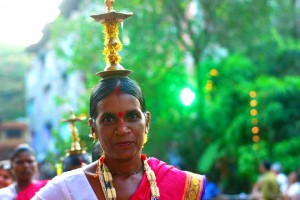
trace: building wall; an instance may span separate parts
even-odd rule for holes
[[[32,138],[32,146],[38,153],[38,159],[42,161],[45,156],[45,153],[49,150],[55,150],[52,139],[51,132],[53,129],[60,130],[62,125],[61,122],[63,113],[69,113],[70,109],[76,111],[79,105],[80,96],[85,94],[84,83],[84,76],[78,71],[67,73],[68,66],[67,63],[63,63],[55,54],[54,50],[50,48],[46,50],[44,49],[37,53],[31,67],[27,72],[26,79],[26,98],[27,116],[29,120],[29,125]]]
[[[31,140],[31,136],[28,130],[28,127],[26,123],[22,122],[6,122],[4,123],[0,123],[0,160],[6,160],[10,158],[11,154],[16,146],[22,143],[27,143]]]

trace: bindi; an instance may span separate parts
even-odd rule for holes
[[[115,91],[114,91],[117,96],[119,96],[121,94],[121,90],[119,86],[118,85],[115,89]]]
[[[123,117],[124,113],[122,112],[118,112],[118,117],[121,118]]]
[[[122,128],[124,126],[124,122],[123,118],[124,114],[123,112],[118,112],[119,124]]]

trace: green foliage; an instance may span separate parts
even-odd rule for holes
[[[24,53],[22,48],[2,46],[0,48],[0,106],[0,121],[9,121],[24,117],[25,115],[25,89],[24,78],[25,70],[29,65],[29,57]]]
[[[217,142],[212,142],[208,147],[203,153],[201,157],[201,159],[199,159],[197,166],[198,170],[204,173],[208,173],[214,166],[215,161],[221,157],[222,156],[221,154],[217,154],[216,152],[220,152],[221,148],[221,144],[220,141],[215,141]]]
[[[298,136],[297,136],[281,141],[277,142],[274,146],[273,151],[274,156],[276,159],[277,160],[283,164],[283,168],[285,172],[296,171],[300,168],[300,164],[299,159],[300,159],[298,151],[299,149],[300,141],[300,137]]]
[[[257,168],[259,162],[265,159],[281,162],[286,171],[291,171],[295,166],[299,166],[298,155],[294,149],[299,142],[298,136],[299,132],[299,109],[297,105],[300,89],[298,76],[292,76],[281,74],[282,78],[264,75],[260,75],[254,64],[247,58],[241,55],[233,55],[224,59],[219,63],[211,61],[206,63],[206,68],[211,69],[218,69],[218,76],[210,78],[214,82],[213,89],[206,93],[210,96],[206,101],[206,109],[205,114],[206,130],[203,135],[205,144],[207,148],[198,159],[198,170],[205,172],[212,170],[224,171],[219,177],[222,182],[223,191],[232,191],[232,186],[228,181],[238,181],[227,175],[225,169],[232,165],[217,167],[216,165],[221,159],[223,163],[233,163],[236,168],[233,172],[236,176],[243,177],[246,184],[250,186],[256,179],[258,173]],[[250,106],[249,105],[250,100],[249,91],[256,90],[258,104],[257,108],[258,112],[258,126],[260,129],[259,135],[262,141],[256,144],[252,142]],[[287,146],[292,139],[294,145],[289,148]]]

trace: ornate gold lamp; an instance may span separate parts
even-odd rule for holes
[[[63,160],[63,172],[75,169],[81,167],[85,164],[87,164],[91,162],[91,157],[82,147],[81,149],[79,134],[78,136],[78,131],[75,125],[76,122],[85,120],[87,116],[75,116],[74,112],[72,110],[69,119],[66,119],[61,121],[70,123],[70,127],[72,135],[72,141],[71,146]]]
[[[70,127],[72,136],[72,140],[71,147],[68,153],[69,155],[80,154],[85,153],[85,150],[82,149],[79,142],[80,140],[79,136],[78,135],[78,131],[75,125],[75,122],[82,121],[86,119],[86,116],[78,116],[80,117],[75,116],[74,112],[72,110],[71,112],[70,117],[71,118],[62,120],[62,122],[66,122],[70,123]]]
[[[90,16],[95,19],[95,21],[104,24],[105,43],[105,47],[103,53],[105,56],[106,66],[104,71],[98,72],[97,75],[105,79],[106,78],[114,76],[127,76],[133,71],[124,69],[124,67],[119,64],[121,60],[121,56],[118,55],[118,52],[122,49],[122,45],[119,38],[119,33],[118,24],[122,22],[128,17],[132,16],[134,13],[120,13],[113,10],[114,0],[104,0],[107,7],[107,12],[102,14],[94,15]]]

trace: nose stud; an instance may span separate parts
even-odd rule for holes
[[[112,134],[118,135],[119,133],[119,128],[118,128],[112,132],[114,133]],[[127,131],[125,132],[129,131],[129,128],[125,126],[125,130],[123,129],[121,130]],[[122,127],[121,126],[121,128],[122,128]]]

